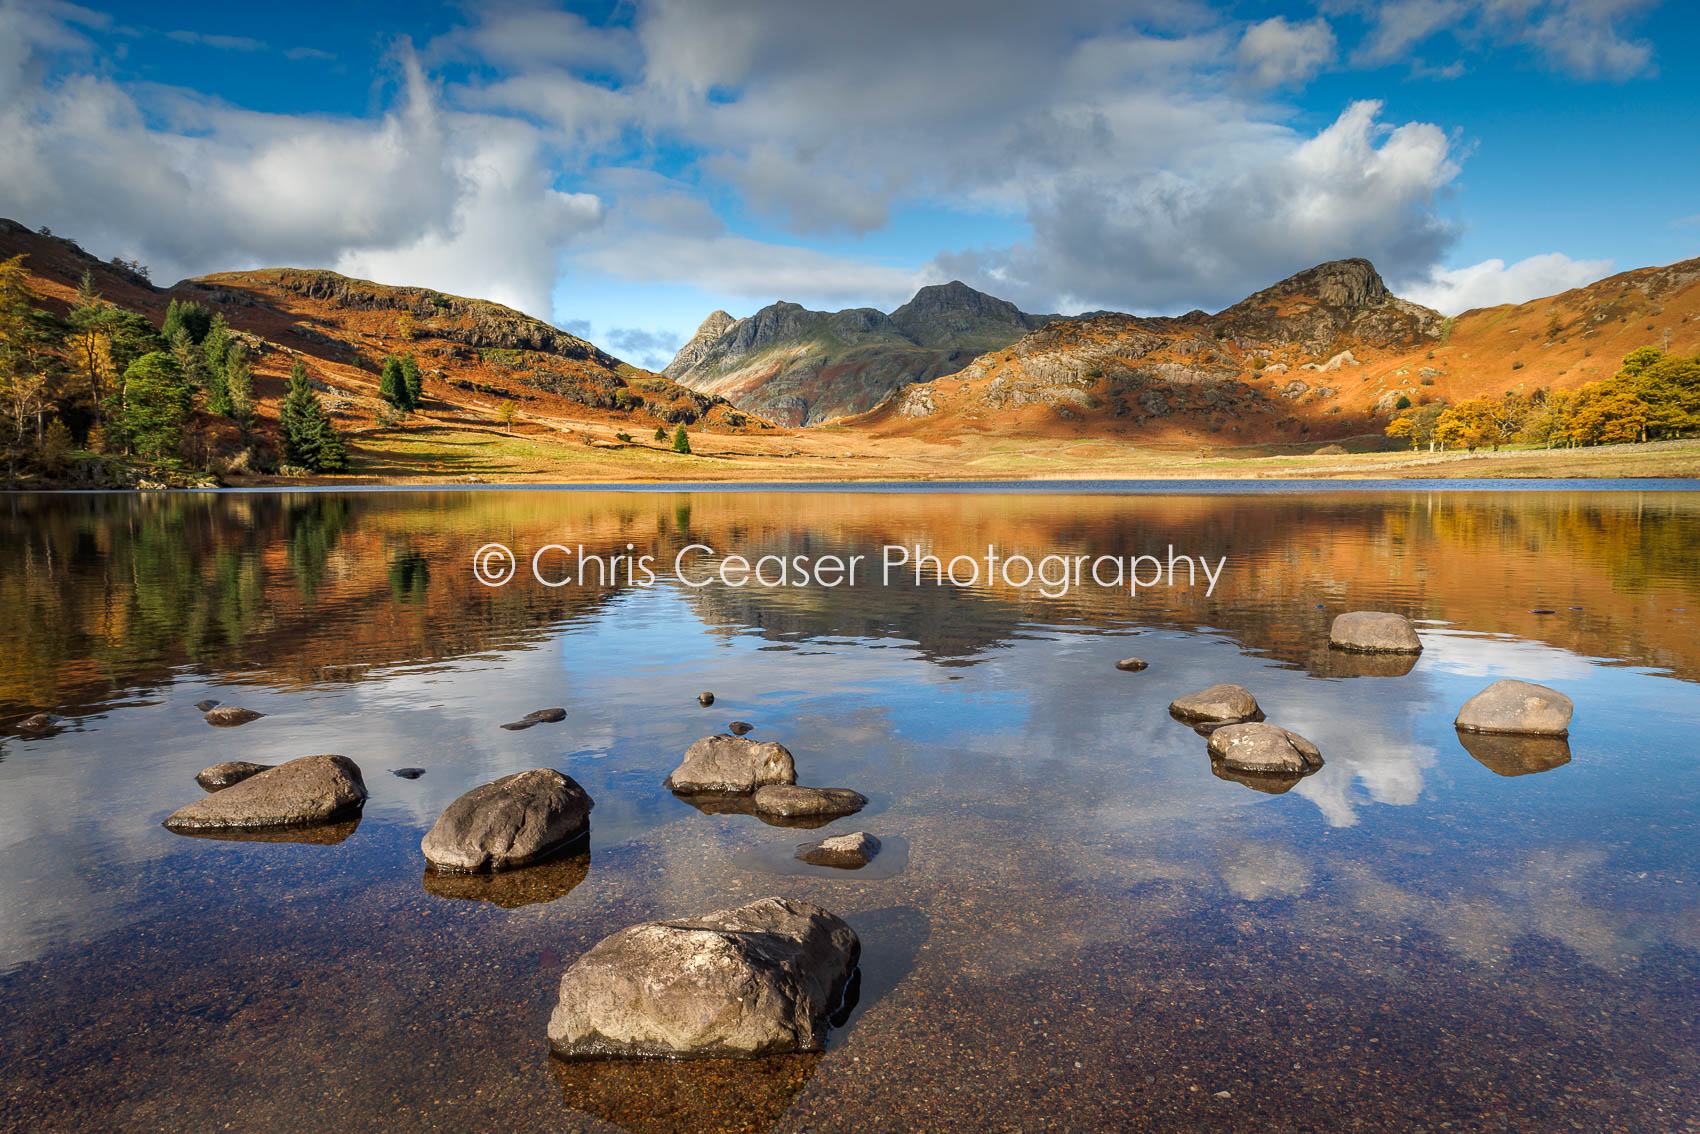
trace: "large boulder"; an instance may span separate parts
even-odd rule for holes
[[[723,734],[704,738],[691,745],[680,764],[667,778],[664,786],[682,794],[727,793],[748,794],[765,785],[794,784],[796,777],[793,755],[782,745],[775,742],[759,742]]]
[[[868,803],[867,798],[859,793],[846,788],[817,788],[784,784],[763,786],[755,792],[752,799],[756,811],[761,814],[792,818],[806,818],[845,815],[858,811]]]
[[[554,769],[535,769],[509,775],[471,790],[451,803],[420,843],[428,862],[438,870],[472,872],[507,870],[540,860],[587,833],[593,800],[575,780]]]
[[[1423,647],[1412,623],[1404,616],[1392,613],[1359,611],[1340,614],[1333,621],[1330,633],[1330,645],[1338,649],[1368,653],[1419,653]]]
[[[235,829],[300,826],[328,822],[361,805],[368,795],[356,763],[340,755],[311,755],[292,760],[214,792],[173,812],[163,823],[173,830],[230,828]]]
[[[1513,679],[1504,679],[1495,682],[1466,702],[1455,718],[1456,729],[1473,732],[1565,737],[1573,711],[1573,702],[1566,695],[1545,686]]]
[[[1253,722],[1226,725],[1213,731],[1209,738],[1208,748],[1212,757],[1221,761],[1226,767],[1240,772],[1289,774],[1306,772],[1322,766],[1323,762],[1318,748],[1307,739],[1291,731],[1269,723]]]
[[[195,778],[198,784],[207,791],[217,791],[234,785],[262,772],[269,770],[275,766],[247,761],[226,761],[208,767],[196,774]]]
[[[610,1056],[737,1057],[822,1050],[833,1014],[839,1009],[859,958],[860,944],[855,932],[840,918],[809,903],[774,896],[694,918],[638,924],[610,935],[574,962],[562,977],[558,1001],[547,1028],[554,1054],[567,1059]]]
[[[1226,724],[1261,718],[1262,712],[1254,696],[1242,687],[1230,684],[1217,684],[1199,692],[1178,698],[1168,707],[1171,714],[1184,721],[1196,724]]]

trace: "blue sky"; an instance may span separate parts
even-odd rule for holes
[[[162,278],[289,262],[493,298],[553,320],[638,363],[657,367],[714,307],[742,316],[779,297],[821,307],[898,305],[921,284],[959,278],[1034,311],[1217,309],[1276,279],[1330,257],[1368,255],[1400,293],[1448,311],[1553,293],[1619,270],[1700,255],[1700,83],[1689,59],[1700,25],[1695,5],[1640,0],[1340,0],[1284,5],[998,0],[811,5],[792,0],[662,0],[571,6],[525,4],[73,5],[42,0],[0,0],[0,216],[74,236],[96,253],[141,258]]]

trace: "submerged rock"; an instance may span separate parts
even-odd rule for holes
[[[539,723],[558,723],[566,718],[566,710],[561,707],[553,707],[534,711],[517,720],[500,725],[505,730],[516,731],[528,729]]]
[[[844,920],[810,903],[771,896],[694,918],[643,923],[608,936],[573,963],[562,977],[558,1002],[549,1020],[548,1035],[553,1053],[567,1059],[606,1056],[739,1057],[822,1050],[833,1014],[840,1006],[859,959],[860,942]]]
[[[1188,723],[1220,725],[1261,719],[1263,714],[1254,696],[1242,687],[1230,684],[1217,684],[1199,692],[1178,698],[1170,704],[1169,710],[1172,715]]]
[[[848,869],[856,869],[866,865],[876,856],[881,848],[880,839],[867,832],[859,831],[853,833],[831,837],[816,842],[800,844],[794,854],[797,859],[811,864]]]
[[[748,794],[765,785],[794,784],[796,776],[793,755],[782,745],[775,742],[758,742],[727,735],[716,735],[701,739],[691,745],[680,764],[664,781],[664,786],[681,794],[730,793]]]
[[[1404,616],[1392,613],[1359,611],[1340,614],[1333,621],[1330,633],[1330,645],[1338,649],[1368,653],[1419,653],[1423,647],[1412,623]]]
[[[227,761],[207,767],[195,775],[196,782],[207,791],[216,791],[233,785],[268,770],[275,766],[245,761]]]
[[[535,769],[503,777],[470,790],[451,803],[420,843],[426,859],[439,870],[471,872],[504,870],[526,865],[550,855],[588,832],[592,799],[575,780],[554,769]]]
[[[195,703],[194,707],[203,714],[220,705],[222,703],[218,700],[207,699]]]
[[[1116,662],[1115,666],[1119,670],[1130,672],[1136,672],[1148,668],[1148,663],[1136,657],[1129,657]]]
[[[1573,710],[1573,703],[1568,696],[1545,686],[1513,679],[1504,679],[1495,682],[1466,702],[1455,719],[1455,727],[1462,731],[1566,737]]]
[[[17,735],[25,737],[40,736],[55,728],[58,719],[47,713],[36,713],[16,723],[13,727],[14,731]]]
[[[1497,775],[1511,777],[1546,772],[1570,762],[1571,754],[1567,739],[1563,737],[1493,733],[1478,733],[1461,730],[1456,734],[1461,744],[1472,757]]]
[[[754,794],[752,802],[759,813],[775,815],[786,818],[803,818],[852,814],[868,804],[866,797],[850,789],[805,787],[792,784],[762,786]]]
[[[741,737],[747,734],[753,730],[754,726],[748,722],[740,721],[732,721],[728,727],[728,731],[735,736]]]
[[[228,706],[220,705],[207,710],[203,717],[208,724],[219,727],[235,727],[263,717],[263,713],[237,706]]]
[[[705,707],[712,706],[715,701],[715,695],[711,692],[704,691],[698,695],[699,704]]]
[[[249,777],[177,810],[163,822],[173,830],[224,828],[240,829],[297,826],[328,822],[359,806],[368,796],[357,764],[341,755],[311,755],[292,760]]]
[[[391,774],[396,777],[410,780],[414,780],[419,778],[425,774],[426,769],[417,767],[403,767],[405,768],[392,769]]]
[[[1211,756],[1235,771],[1251,773],[1301,773],[1321,767],[1323,762],[1317,746],[1298,734],[1272,724],[1253,722],[1225,725],[1210,733],[1208,748]]]

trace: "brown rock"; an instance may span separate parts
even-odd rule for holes
[[[197,773],[195,778],[198,784],[209,792],[223,789],[270,769],[275,766],[244,761],[228,761],[210,766]]]
[[[587,833],[593,800],[575,780],[554,769],[535,769],[503,777],[473,789],[451,802],[421,842],[421,850],[437,870],[470,872],[507,870],[541,860]]]
[[[359,806],[368,796],[357,764],[341,755],[315,755],[302,757],[254,775],[177,810],[163,822],[174,830],[300,826],[328,822]]]
[[[750,793],[765,785],[794,784],[796,776],[793,756],[784,746],[774,742],[758,742],[726,735],[716,735],[697,740],[686,752],[681,763],[664,782],[664,786],[683,794],[720,793]]]
[[[800,844],[796,849],[795,858],[811,864],[848,869],[855,869],[867,865],[881,849],[880,839],[867,832],[859,831],[849,834],[830,837],[816,842]]]
[[[1569,697],[1551,688],[1518,680],[1506,679],[1495,682],[1466,702],[1455,719],[1455,727],[1463,731],[1566,737],[1574,704]]]
[[[613,1056],[746,1057],[775,1053],[820,1051],[860,956],[860,943],[854,931],[837,916],[806,902],[770,897],[694,918],[638,924],[607,937],[573,963],[562,977],[558,1002],[549,1020],[548,1035],[554,1054],[567,1059]]]
[[[1141,659],[1134,657],[1129,657],[1116,662],[1116,668],[1123,671],[1134,672],[1140,671],[1148,668],[1148,663]]]
[[[263,717],[264,713],[236,706],[225,706],[221,705],[207,710],[203,717],[208,724],[219,727],[235,727]]]
[[[1226,724],[1261,718],[1262,712],[1254,696],[1242,687],[1230,684],[1217,684],[1199,692],[1178,698],[1169,705],[1170,713],[1181,720],[1194,723]]]
[[[1252,773],[1301,773],[1321,767],[1323,762],[1319,750],[1306,738],[1273,724],[1254,722],[1225,725],[1210,733],[1208,748],[1211,755],[1233,770]]]
[[[789,818],[802,818],[853,813],[865,806],[868,800],[858,792],[843,788],[812,788],[792,784],[763,786],[754,793],[753,802],[757,812]]]
[[[1330,644],[1333,648],[1368,653],[1416,653],[1422,651],[1422,644],[1410,620],[1400,615],[1391,613],[1358,611],[1341,614],[1333,620],[1330,633]]]

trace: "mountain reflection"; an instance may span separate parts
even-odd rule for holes
[[[1700,501],[1682,493],[1369,493],[1182,496],[728,493],[634,495],[598,492],[423,492],[10,496],[0,517],[0,720],[98,702],[119,688],[151,686],[185,665],[207,673],[237,671],[297,684],[357,680],[377,669],[463,657],[537,641],[562,622],[603,617],[609,600],[633,588],[623,579],[547,588],[522,575],[503,589],[483,587],[470,572],[471,551],[492,539],[513,546],[522,560],[547,543],[582,545],[594,554],[653,554],[665,566],[690,542],[744,555],[866,555],[876,564],[883,544],[921,545],[934,555],[1113,555],[1175,552],[1229,563],[1214,596],[1197,589],[1078,589],[1059,599],[1001,584],[966,587],[861,580],[856,587],[685,588],[663,576],[709,628],[792,646],[822,637],[899,641],[940,666],[975,664],[1035,626],[1213,628],[1247,649],[1322,677],[1399,676],[1413,660],[1344,658],[1325,649],[1327,621],[1344,608],[1388,609],[1481,632],[1543,641],[1581,655],[1667,669],[1687,681],[1699,677],[1700,599],[1690,559],[1700,540]]]

